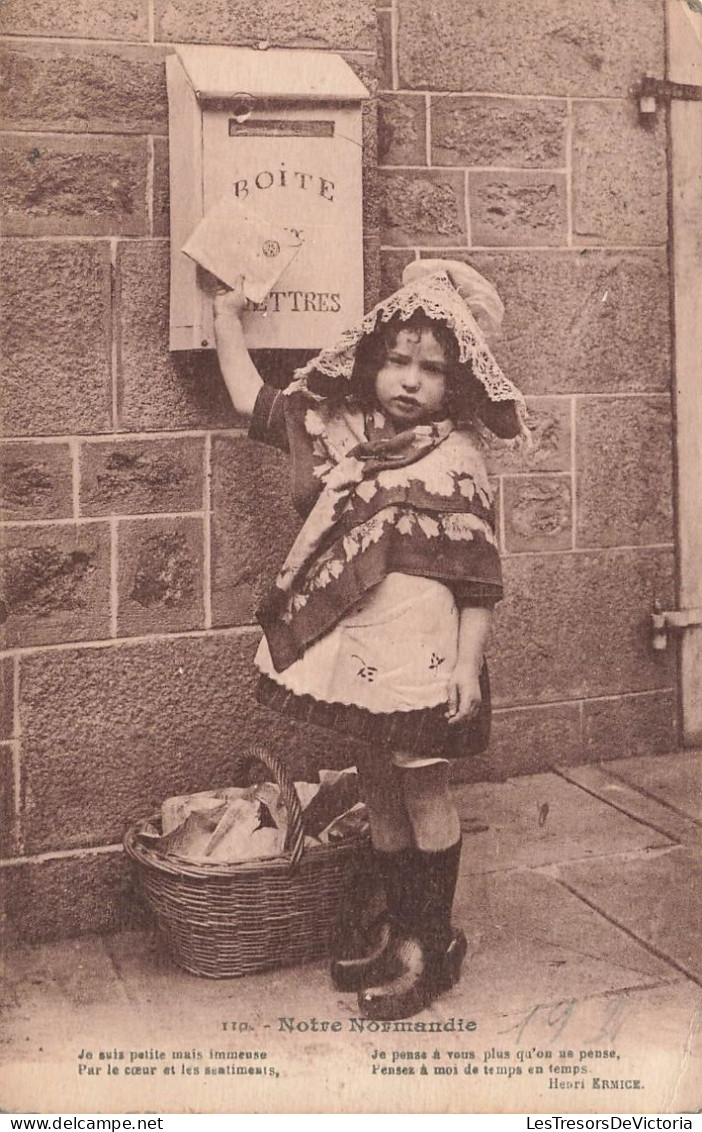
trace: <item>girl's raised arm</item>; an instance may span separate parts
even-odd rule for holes
[[[220,367],[235,410],[241,415],[250,418],[253,413],[256,400],[263,383],[262,379],[251,358],[245,340],[240,318],[246,306],[242,279],[234,289],[217,292],[214,302],[214,324],[216,345]]]

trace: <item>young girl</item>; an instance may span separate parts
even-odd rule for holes
[[[358,768],[369,812],[374,858],[386,893],[387,913],[367,954],[333,961],[331,975],[338,989],[359,991],[359,1010],[372,1019],[400,1019],[420,1011],[457,980],[467,947],[465,935],[450,922],[461,847],[460,822],[449,791],[449,759],[485,749],[489,728],[489,687],[483,658],[493,606],[503,595],[490,489],[477,441],[480,426],[508,439],[525,432],[523,397],[500,371],[484,336],[499,326],[504,308],[491,284],[467,265],[451,261],[418,261],[406,269],[401,290],[379,304],[360,324],[302,368],[284,393],[264,384],[248,354],[240,320],[246,304],[241,287],[216,296],[215,325],[220,366],[236,410],[252,419],[249,436],[290,451],[293,499],[305,522],[258,613],[265,634],[257,654],[260,701],[277,710],[354,736],[367,744]]]

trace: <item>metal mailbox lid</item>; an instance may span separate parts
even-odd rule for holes
[[[360,101],[370,97],[368,90],[345,61],[338,54],[307,50],[238,48],[217,46],[188,46],[177,46],[176,51],[197,97],[203,100],[230,98],[240,93],[273,100],[302,100],[332,102]]]

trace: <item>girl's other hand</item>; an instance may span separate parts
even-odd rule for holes
[[[479,673],[472,668],[468,670],[457,666],[449,678],[447,685],[447,699],[448,703],[446,716],[450,725],[473,718],[479,710],[482,698],[479,680]]]
[[[243,276],[240,275],[234,288],[229,288],[219,283],[215,292],[214,303],[214,314],[215,320],[224,319],[232,315],[239,319],[247,307],[247,300],[244,293],[243,282]]]

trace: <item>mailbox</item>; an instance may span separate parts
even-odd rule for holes
[[[250,301],[243,320],[249,347],[317,348],[330,343],[363,313],[361,102],[369,93],[342,57],[319,51],[188,46],[179,48],[166,60],[169,108],[171,260],[170,346],[173,351],[214,348],[211,279],[182,249],[205,217],[227,213],[249,216],[252,230],[287,231],[293,256],[263,302]],[[281,243],[273,237],[263,243],[264,254],[276,256]],[[222,240],[225,257],[231,253]]]

